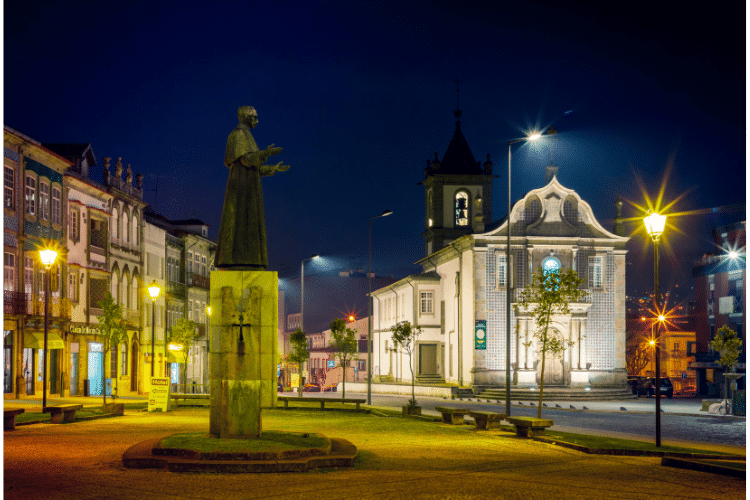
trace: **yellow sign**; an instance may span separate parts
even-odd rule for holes
[[[148,407],[148,411],[153,411],[158,409],[164,412],[168,411],[169,400],[171,385],[170,379],[168,377],[160,378],[153,377],[151,380],[151,384],[149,394]]]
[[[182,344],[179,344],[172,343],[168,344],[168,350],[173,351],[182,351],[184,347]]]

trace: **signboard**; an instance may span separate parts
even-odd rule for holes
[[[486,350],[486,320],[475,320],[475,350]]]
[[[153,411],[158,409],[165,412],[168,410],[170,391],[171,386],[169,378],[161,377],[151,377],[151,384],[149,394],[148,407],[148,411]]]
[[[294,390],[299,387],[299,374],[295,373],[294,373],[292,374],[291,375],[291,381],[290,383],[293,390]]]

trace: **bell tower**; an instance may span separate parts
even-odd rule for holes
[[[425,229],[424,234],[427,256],[445,247],[452,241],[466,234],[485,232],[485,225],[491,223],[492,211],[492,180],[496,177],[492,173],[492,164],[489,153],[483,164],[475,159],[461,129],[461,120],[462,112],[458,106],[457,97],[457,109],[453,112],[456,119],[454,134],[441,161],[436,151],[433,160],[427,160],[425,170],[425,179],[420,183],[425,189]],[[456,80],[458,94],[458,80]]]

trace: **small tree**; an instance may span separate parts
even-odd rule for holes
[[[544,271],[541,266],[537,273],[532,275],[532,286],[522,289],[520,303],[522,307],[529,310],[536,322],[537,327],[534,334],[538,341],[537,355],[541,357],[540,387],[537,419],[541,417],[543,401],[544,378],[546,354],[561,358],[566,348],[572,346],[573,342],[564,340],[549,329],[553,314],[570,314],[569,303],[578,301],[582,296],[584,291],[580,289],[583,280],[578,277],[577,272],[571,269],[564,271]],[[527,343],[523,345],[529,347],[531,343]]]
[[[346,372],[349,358],[356,352],[357,345],[356,344],[355,331],[346,327],[345,321],[340,318],[336,318],[331,322],[330,327],[333,341],[332,346],[335,350],[343,371],[342,398],[345,398],[345,390]]]
[[[641,370],[646,367],[651,360],[651,348],[646,345],[643,332],[629,331],[626,334],[627,338],[626,361],[626,367],[630,375],[636,375],[640,374]]]
[[[720,355],[718,362],[724,367],[725,373],[734,373],[736,363],[740,355],[742,344],[742,340],[738,337],[737,333],[726,325],[720,328],[715,337],[709,344],[712,349]],[[725,376],[724,381],[724,398],[728,399],[727,379]]]
[[[106,297],[98,303],[99,307],[103,310],[103,314],[98,319],[101,334],[103,338],[102,377],[103,403],[106,404],[105,367],[105,359],[112,348],[116,349],[119,344],[124,341],[127,337],[126,331],[122,314],[122,309],[120,305],[115,303],[111,293],[107,293]],[[115,385],[113,393],[113,401],[116,393],[116,377],[114,377],[115,381]]]
[[[302,375],[304,363],[308,361],[309,355],[308,344],[306,335],[301,329],[297,329],[290,337],[291,351],[288,358],[290,362],[297,363],[299,375],[298,386],[298,397],[302,397],[303,387],[303,380]]]
[[[183,394],[187,393],[186,385],[187,383],[187,357],[192,344],[197,335],[195,322],[181,317],[172,327],[168,336],[168,343],[182,344],[183,348],[184,357],[183,370]]]
[[[409,406],[417,406],[415,395],[415,382],[414,369],[412,365],[412,357],[416,344],[417,337],[423,332],[420,327],[412,327],[409,321],[403,321],[398,323],[391,328],[392,338],[395,344],[401,347],[409,356],[409,365],[412,377],[412,397],[409,402]]]

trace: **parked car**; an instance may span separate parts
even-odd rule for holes
[[[643,384],[644,378],[639,376],[628,376],[627,383],[631,390],[633,395],[640,395],[638,389],[639,386]]]
[[[305,384],[304,389],[303,387],[303,392],[321,392],[321,389],[319,385],[315,384]]]
[[[637,387],[637,395],[645,394],[649,397],[655,396],[655,378],[647,378],[642,384]],[[674,390],[671,380],[668,378],[660,378],[660,395],[665,395],[667,398],[672,399]]]

